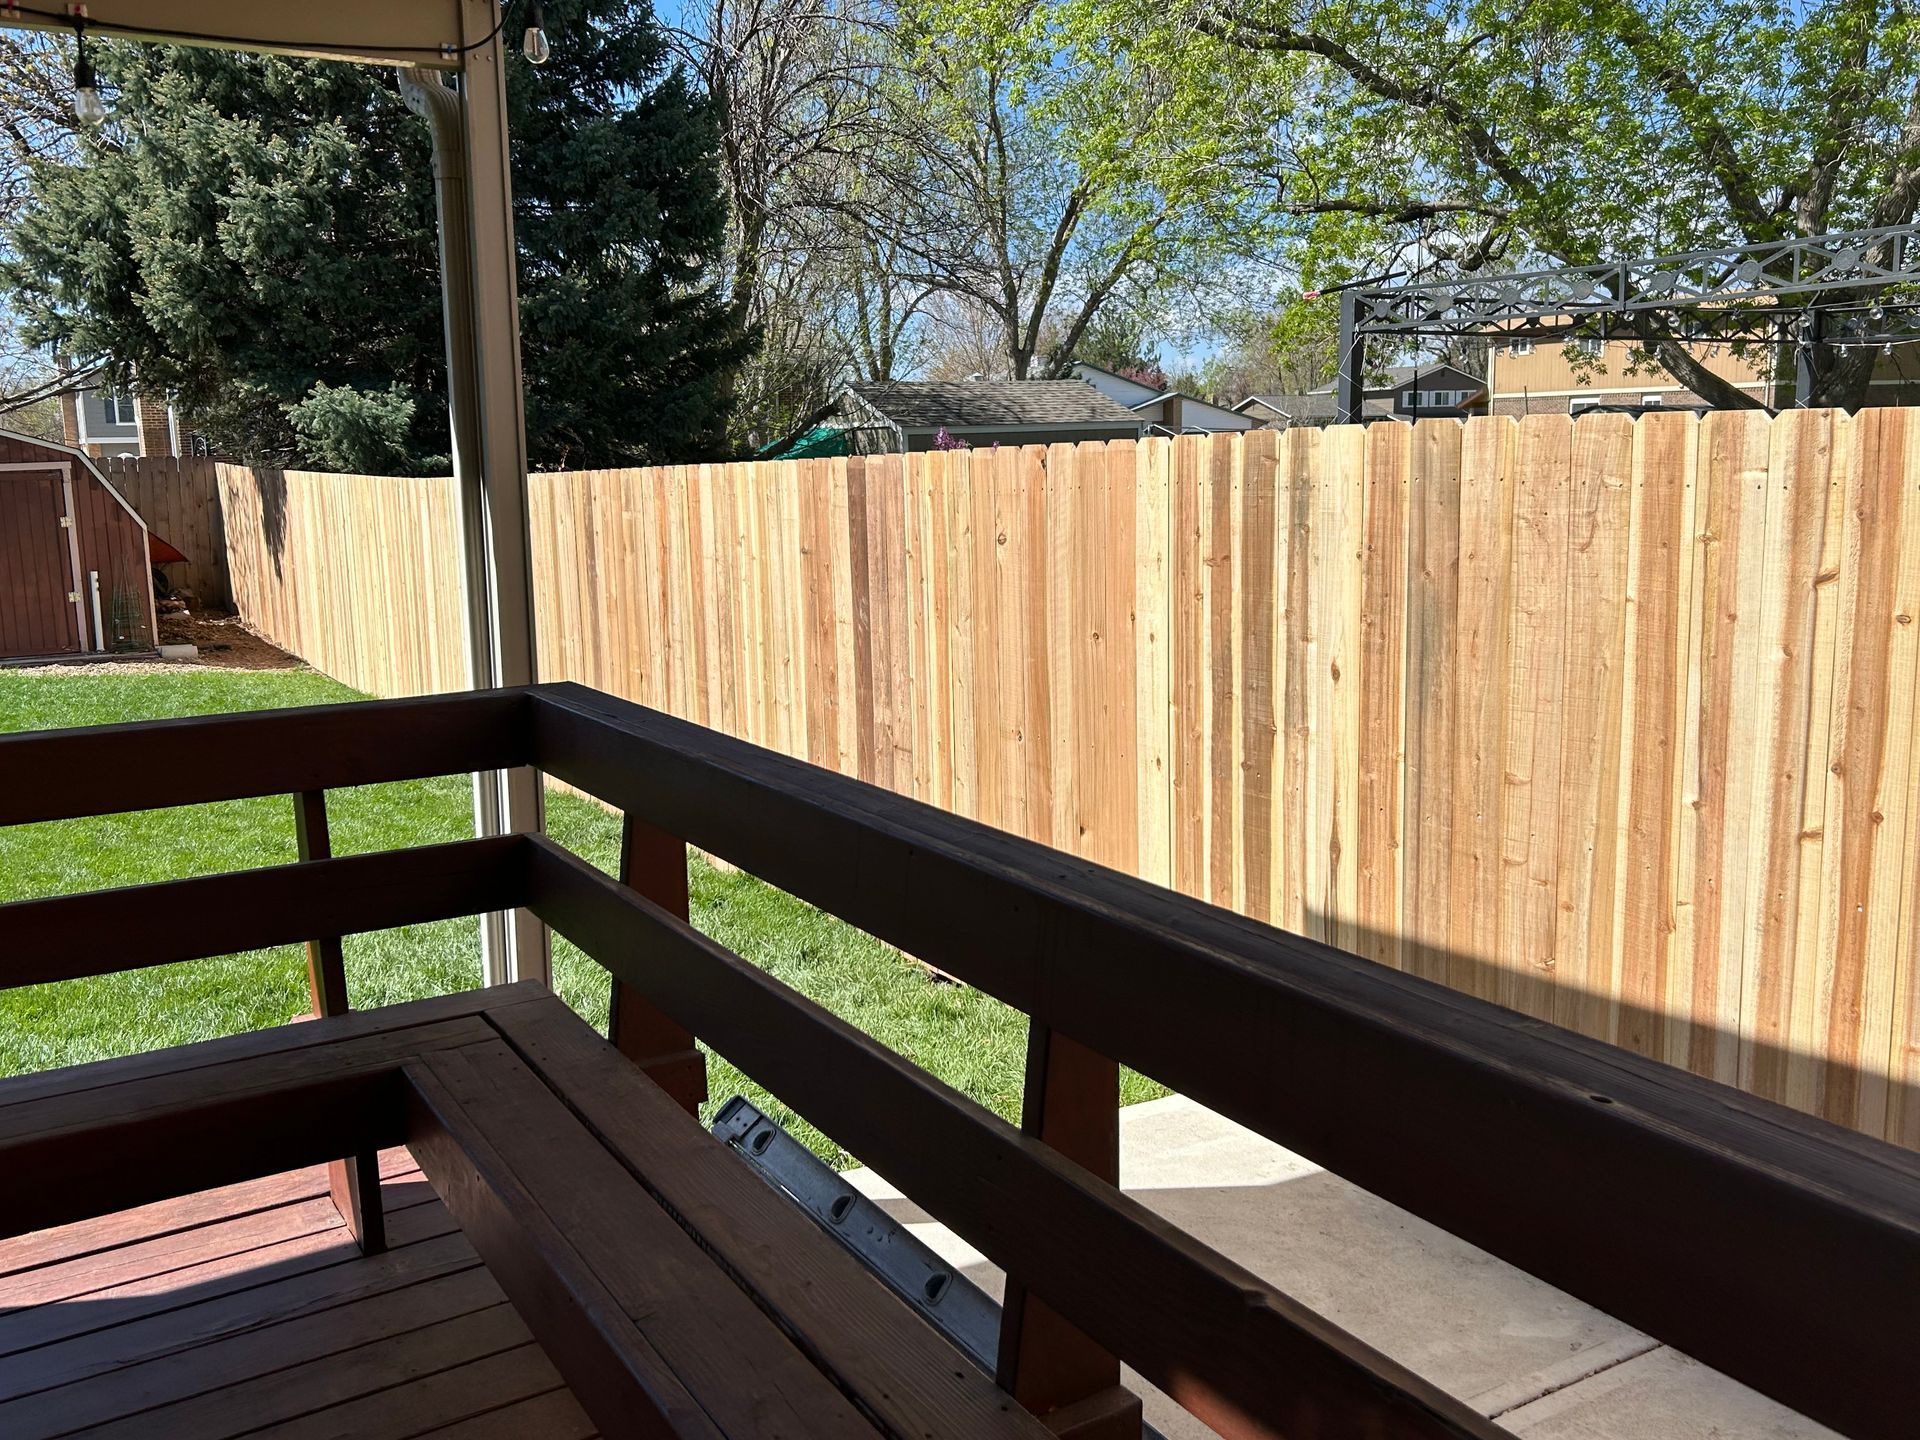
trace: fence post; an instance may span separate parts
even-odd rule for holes
[[[1006,1284],[996,1379],[1003,1388],[1065,1440],[1141,1440],[1140,1399],[1120,1385],[1120,1362],[1009,1275]],[[1104,1181],[1118,1183],[1118,1063],[1032,1019],[1023,1098],[1022,1130]]]
[[[625,986],[616,977],[611,984],[608,1040],[696,1118],[707,1093],[706,1063],[690,1031],[673,1020],[645,996]],[[690,918],[686,843],[629,814],[623,816],[619,880],[682,921]]]
[[[369,1152],[328,1163],[329,1193],[364,1254],[386,1249],[378,1154]],[[342,945],[339,935],[310,939],[307,946],[309,984],[313,1014],[322,1017],[346,1014],[349,1009]],[[324,790],[302,792],[295,796],[295,828],[298,859],[302,862],[331,858],[331,848]]]

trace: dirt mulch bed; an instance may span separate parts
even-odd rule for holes
[[[305,668],[303,662],[251,631],[237,615],[169,609],[164,601],[158,617],[161,644],[194,644],[200,652],[197,662],[177,662],[221,668],[256,670]]]

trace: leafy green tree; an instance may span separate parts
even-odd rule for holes
[[[1190,158],[1194,168],[1232,167],[1256,190],[1276,239],[1314,284],[1378,266],[1433,274],[1602,260],[1911,222],[1920,203],[1920,62],[1913,11],[1901,0],[1052,0],[1052,27],[1076,57],[1121,54],[1134,74],[1152,76],[1176,106],[1208,114],[1221,146]],[[1673,373],[1718,404],[1754,402],[1704,371],[1658,318],[1647,320],[1643,339]],[[1862,395],[1872,357],[1857,349],[1833,358],[1812,400],[1845,403]],[[1022,0],[976,0],[1004,24],[1026,13]]]
[[[899,275],[992,316],[1010,378],[1065,374],[1089,329],[1104,312],[1152,314],[1180,287],[1200,282],[1245,232],[1247,190],[1244,178],[1219,163],[1221,140],[1200,108],[1118,50],[1075,41],[1063,25],[1074,17],[1070,0],[904,0],[893,32],[901,60],[881,91],[889,144],[867,162],[894,197],[888,212]]]
[[[416,414],[416,400],[397,384],[380,391],[317,383],[305,399],[286,408],[289,420],[311,462],[328,471],[377,475],[405,473],[413,461],[410,445]]]
[[[1166,377],[1160,366],[1159,347],[1149,336],[1150,324],[1144,317],[1116,309],[1098,314],[1085,330],[1073,358],[1128,377],[1155,375],[1156,381],[1142,379],[1142,383],[1165,383]]]
[[[190,48],[111,43],[97,47],[102,79],[114,93],[112,121],[65,151],[32,161],[30,196],[10,227],[1,275],[31,336],[78,358],[106,358],[124,378],[174,396],[192,424],[223,450],[252,459],[381,470],[438,470],[447,464],[444,360],[429,138],[382,69]],[[711,112],[671,67],[647,5],[630,0],[581,0],[549,8],[553,61],[539,71],[515,62],[509,83],[530,459],[545,465],[620,465],[715,453],[722,445],[732,377],[751,341],[706,281],[725,229]]]
[[[1301,299],[1299,292],[1289,290],[1268,306],[1241,305],[1224,310],[1214,317],[1221,343],[1205,362],[1200,376],[1202,392],[1230,405],[1252,394],[1301,394],[1332,380],[1337,372],[1337,318],[1323,305]]]

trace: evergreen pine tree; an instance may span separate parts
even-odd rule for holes
[[[377,67],[120,42],[97,46],[102,77],[115,92],[113,119],[79,141],[77,162],[41,161],[0,272],[29,333],[78,359],[107,358],[146,389],[168,393],[217,447],[247,459],[396,474],[445,468],[449,448],[430,145],[426,126],[402,105],[391,72]],[[733,376],[751,344],[708,280],[722,249],[725,215],[715,164],[717,130],[708,107],[672,66],[648,5],[630,0],[556,0],[546,8],[553,59],[538,70],[511,56],[509,90],[530,461],[537,465],[602,467],[697,458],[721,449]]]

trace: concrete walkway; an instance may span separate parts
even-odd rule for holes
[[[1170,1097],[1121,1111],[1121,1186],[1146,1205],[1527,1440],[1838,1440],[1834,1433],[1186,1099]],[[1000,1293],[1001,1273],[871,1171],[857,1170],[846,1178],[992,1294]],[[1128,1380],[1146,1399],[1148,1420],[1172,1440],[1202,1440],[1213,1433],[1137,1379]]]

